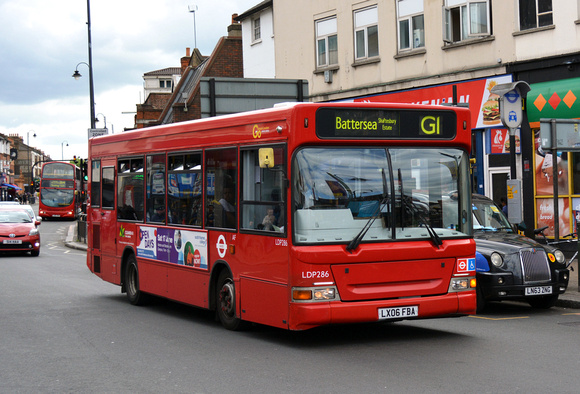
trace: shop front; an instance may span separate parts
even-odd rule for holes
[[[526,109],[530,128],[534,138],[534,148],[533,165],[534,215],[536,228],[547,226],[546,235],[554,236],[556,223],[558,224],[560,238],[576,231],[576,223],[575,212],[580,212],[580,153],[563,150],[557,152],[556,158],[552,158],[552,152],[542,150],[540,142],[540,119],[575,119],[580,118],[580,78],[564,79],[530,84],[531,90],[528,94]],[[554,216],[554,181],[553,166],[557,166],[558,213]]]

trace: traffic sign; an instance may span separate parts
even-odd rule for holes
[[[108,133],[108,129],[106,128],[97,128],[93,129],[88,129],[88,137],[89,139],[95,137],[105,135],[109,134]]]

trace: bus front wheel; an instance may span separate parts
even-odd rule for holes
[[[217,292],[216,296],[217,302],[217,314],[220,321],[225,328],[231,330],[238,330],[242,328],[243,324],[242,320],[236,317],[236,306],[235,302],[236,296],[235,291],[235,287],[233,279],[227,270],[223,270],[220,274],[218,278],[216,290]]]
[[[133,255],[128,257],[126,265],[125,278],[126,283],[125,287],[126,289],[127,297],[130,303],[134,305],[142,305],[146,303],[147,299],[147,295],[140,291],[139,284],[139,275],[137,263],[135,256]]]

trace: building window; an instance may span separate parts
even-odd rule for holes
[[[159,80],[159,84],[160,88],[171,88],[172,83],[171,80]]]
[[[337,32],[337,20],[335,16],[324,20],[316,21],[316,27],[317,67],[324,67],[338,64]]]
[[[355,42],[355,60],[362,60],[378,56],[379,55],[378,38],[378,15],[377,6],[372,7],[360,10],[354,12]]]
[[[526,30],[545,26],[549,26],[553,24],[552,5],[552,0],[519,0],[519,16],[520,30]]]
[[[398,23],[399,45],[399,50],[403,51],[413,49],[420,48],[425,46],[424,38],[425,34],[424,25],[424,7],[423,0],[398,0],[397,3]]]
[[[490,30],[490,0],[477,1],[471,0],[445,0],[444,13],[444,41],[448,43],[453,43],[475,38],[487,36],[491,34]]]
[[[258,16],[258,18],[252,20],[252,40],[253,42],[261,40],[261,26],[260,19]]]

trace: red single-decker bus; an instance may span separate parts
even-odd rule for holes
[[[152,294],[214,311],[227,329],[239,329],[246,321],[293,330],[302,330],[326,324],[391,321],[475,314],[476,307],[475,252],[472,230],[469,155],[471,139],[470,114],[467,108],[375,103],[299,103],[267,109],[142,129],[89,139],[88,268],[104,280],[119,285],[132,304],[143,304]]]

